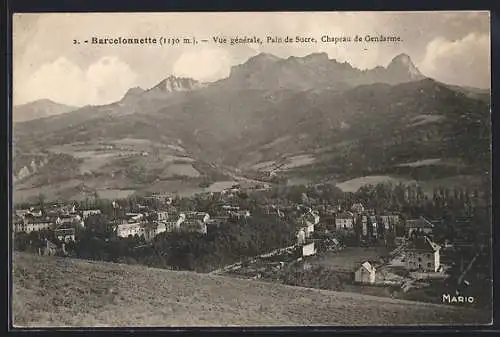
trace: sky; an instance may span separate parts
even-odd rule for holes
[[[364,69],[387,65],[393,57],[401,53],[407,53],[421,72],[425,75],[446,83],[489,89],[491,80],[490,39],[490,20],[488,12],[306,12],[234,13],[20,13],[13,16],[13,104],[18,105],[40,99],[50,99],[56,102],[76,106],[105,104],[120,100],[130,87],[150,88],[170,75],[189,77],[200,81],[208,82],[227,77],[232,67],[261,52],[271,53],[279,57],[302,56],[316,52],[327,52],[330,58]],[[375,35],[400,36],[401,42],[376,43],[372,42],[354,43],[264,44],[217,45],[211,40],[215,36],[237,37],[296,36],[321,38],[324,34],[332,37]],[[194,37],[210,41],[193,45],[162,46],[157,45],[92,45],[81,42],[93,37],[102,38],[161,37]],[[81,44],[73,43],[76,38]]]

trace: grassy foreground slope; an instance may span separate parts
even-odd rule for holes
[[[178,272],[135,266],[51,257],[41,257],[16,252],[13,257],[13,325],[17,327],[31,327],[64,326],[68,327],[97,326],[194,326],[283,325],[357,325],[410,324],[488,324],[491,314],[470,309],[412,302],[354,294],[286,286],[268,283],[186,272]]]

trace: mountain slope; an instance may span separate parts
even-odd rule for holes
[[[346,165],[363,166],[384,166],[436,157],[458,157],[471,164],[489,163],[490,125],[489,105],[485,102],[468,97],[430,79],[418,81],[392,86],[384,84],[372,84],[341,92],[304,92],[262,114],[262,121],[252,130],[247,129],[243,137],[248,141],[234,148],[234,164],[245,166],[276,159],[283,155],[290,156],[306,153],[313,154],[348,169]],[[276,142],[277,139],[286,139],[286,142]]]
[[[185,155],[216,172],[235,167],[252,176],[267,162],[285,166],[287,173],[311,176],[316,179],[341,175],[348,179],[376,172],[380,174],[402,163],[437,158],[450,158],[465,162],[468,172],[450,172],[454,174],[482,174],[489,171],[491,130],[489,101],[484,99],[485,94],[443,84],[422,76],[407,54],[398,55],[386,66],[363,71],[327,58],[326,53],[281,59],[269,54],[260,54],[235,67],[228,78],[208,85],[188,79],[170,77],[148,90],[133,88],[118,102],[103,106],[87,106],[67,114],[16,124],[13,135],[16,173],[41,153],[71,144],[98,147],[129,139],[141,140],[152,145],[135,152],[153,151],[151,147],[182,147]],[[116,180],[116,187],[123,183],[116,175],[107,177],[109,183]],[[147,175],[152,182],[159,177],[155,171]],[[23,158],[22,164],[16,165],[16,158]],[[137,156],[136,163],[144,161]]]
[[[50,257],[42,257],[15,252],[13,259],[13,326],[47,327],[124,326],[225,326],[252,325],[372,325],[395,324],[446,324],[461,325],[490,323],[491,313],[470,309],[380,298],[371,296],[286,286],[275,284],[185,272],[177,272],[134,266]]]
[[[38,119],[56,115],[64,114],[77,109],[77,107],[71,106],[66,105],[54,102],[48,99],[43,99],[13,107],[13,114],[12,119],[14,123]]]

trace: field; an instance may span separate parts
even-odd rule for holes
[[[451,324],[455,325],[490,324],[489,313],[472,309],[397,300],[362,295],[296,287],[187,272],[178,272],[135,266],[51,257],[40,257],[16,252],[13,257],[13,326],[48,327],[121,326],[210,326],[267,325],[369,325],[406,324]]]
[[[44,194],[46,200],[67,199],[74,199],[79,200],[91,196],[96,192],[103,198],[115,199],[127,197],[134,193],[149,189],[162,191],[174,189],[181,195],[189,196],[203,190],[198,187],[202,173],[194,167],[195,160],[187,155],[181,148],[154,143],[145,139],[136,139],[126,138],[115,141],[101,142],[77,142],[49,147],[48,151],[57,154],[68,155],[80,161],[73,174],[69,180],[59,179],[58,171],[46,170],[43,174],[36,173],[15,183],[13,197],[15,202],[35,201],[40,193]]]
[[[391,182],[394,184],[398,184],[399,182],[406,183],[415,182],[404,178],[398,178],[390,176],[378,176],[372,175],[374,176],[368,176],[360,177],[339,183],[336,186],[345,192],[356,192],[360,188],[365,185],[376,185],[380,183],[386,183]]]
[[[270,171],[279,163],[283,165],[278,169],[284,171],[300,167],[309,165],[315,162],[315,158],[310,154],[305,154],[303,155],[298,155],[287,158],[279,161],[280,162],[274,161],[267,161],[258,163],[251,166],[251,169],[255,170],[264,171]]]
[[[443,119],[443,117],[441,116],[432,115],[428,115],[422,114],[424,115],[419,115],[412,118],[412,122],[413,122],[411,125],[412,127],[419,126],[431,123],[434,123],[439,121]]]
[[[282,170],[286,170],[295,168],[312,164],[315,160],[315,159],[312,155],[306,154],[308,155],[301,155],[295,156],[288,158],[285,164],[281,169]]]
[[[56,200],[60,198],[65,199],[80,197],[84,199],[85,195],[78,187],[83,183],[79,180],[75,179],[72,180],[58,182],[53,184],[47,185],[38,188],[19,188],[22,186],[16,185],[12,192],[12,198],[14,203],[19,203],[29,201],[34,201],[38,200],[38,195],[43,194],[47,200]]]
[[[330,252],[322,253],[321,255],[313,257],[308,260],[312,265],[321,266],[334,270],[344,272],[352,272],[361,265],[360,264],[366,261],[378,261],[380,256],[386,254],[387,250],[382,247],[349,247],[337,252]]]
[[[207,188],[206,187],[206,191],[211,192],[220,192],[224,190],[224,189],[228,189],[232,187],[234,184],[238,184],[240,182],[236,181],[219,181],[212,184]]]
[[[439,186],[452,189],[456,187],[462,188],[465,187],[472,189],[476,188],[481,189],[482,177],[478,175],[461,174],[446,177],[424,180],[415,180],[409,177],[400,175],[375,175],[360,177],[338,183],[335,185],[345,192],[355,192],[364,185],[376,185],[380,183],[391,183],[395,185],[401,183],[408,185],[409,184],[418,184],[422,189],[425,194],[432,196],[433,190],[434,188]],[[414,168],[424,166],[430,164],[429,160],[426,161],[415,162],[404,164],[407,167],[412,167]],[[435,162],[434,164],[439,164],[443,166],[448,165],[460,165],[460,163],[456,163],[449,161],[440,161],[439,163]]]
[[[433,165],[438,164],[442,162],[442,159],[438,158],[433,158],[431,159],[426,159],[412,162],[408,163],[403,163],[395,166],[405,167],[404,166],[412,167],[416,167],[429,165]]]
[[[117,199],[126,198],[130,196],[136,192],[135,190],[131,190],[123,189],[124,190],[118,189],[99,189],[95,191],[97,192],[99,197],[105,199]]]

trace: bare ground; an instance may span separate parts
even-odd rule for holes
[[[13,324],[17,327],[49,327],[120,326],[191,326],[334,325],[452,324],[456,325],[490,323],[490,313],[471,309],[389,299],[362,295],[296,287],[187,272],[178,272],[135,266],[51,257],[41,257],[16,252],[13,257]]]

